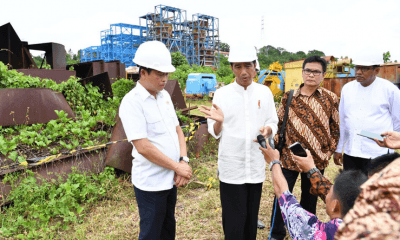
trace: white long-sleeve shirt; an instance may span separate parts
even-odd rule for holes
[[[388,153],[388,149],[379,147],[373,140],[357,135],[363,130],[374,133],[380,134],[386,131],[400,131],[400,90],[392,83],[377,76],[373,83],[367,87],[363,87],[359,82],[355,81],[350,82],[345,85],[342,90],[339,108],[340,120],[340,139],[336,151],[341,153],[344,146],[344,153],[351,156],[365,158],[373,158]]]
[[[265,161],[259,148],[259,144],[253,141],[260,133],[259,129],[264,126],[269,126],[272,130],[271,136],[276,135],[278,119],[272,93],[268,87],[254,82],[245,89],[235,82],[217,90],[214,96],[213,103],[220,107],[224,115],[223,129],[219,135],[215,135],[214,128],[215,121],[208,118],[208,132],[216,138],[221,137],[218,153],[218,164],[219,178],[222,182],[231,184],[260,183],[265,180]]]

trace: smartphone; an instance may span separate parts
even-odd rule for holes
[[[376,139],[380,141],[383,141],[383,137],[381,135],[377,134],[362,130],[360,134],[358,134],[358,135],[371,139],[371,140]]]
[[[307,154],[305,150],[299,142],[295,142],[295,143],[289,146],[289,148],[293,153],[295,155],[302,157],[307,157]]]

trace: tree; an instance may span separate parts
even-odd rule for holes
[[[188,64],[188,62],[185,56],[181,54],[181,52],[177,51],[179,52],[175,52],[171,53],[172,63],[173,66],[176,67],[180,66],[184,64]]]
[[[78,51],[78,54],[74,54],[70,48],[69,50],[66,54],[66,64],[68,65],[72,65],[80,62],[80,51]]]
[[[316,56],[321,56],[321,57],[326,55],[321,51],[315,50],[311,50],[309,51],[308,52],[307,57],[313,56],[318,55]]]
[[[220,51],[229,52],[230,50],[230,46],[226,43],[221,43],[219,46]]]
[[[383,56],[384,63],[390,62],[390,58],[391,56],[389,50],[388,52],[385,53],[384,51]]]

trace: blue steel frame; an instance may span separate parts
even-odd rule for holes
[[[157,40],[163,42],[171,52],[175,52],[180,51],[187,59],[189,64],[203,65],[213,67],[219,67],[219,19],[214,17],[198,13],[192,15],[192,21],[188,21],[186,10],[176,8],[163,5],[158,5],[154,7],[154,13],[150,13],[143,16],[139,17],[139,26],[120,23],[110,25],[110,29],[105,30],[100,32],[101,42],[101,46],[93,46],[81,50],[81,62],[100,60],[110,61],[119,60],[127,66],[136,66],[132,61],[139,45],[143,42]],[[144,26],[141,24],[144,19]]]
[[[132,61],[139,45],[144,42],[143,32],[145,28],[140,26],[121,23],[116,24],[111,24],[109,29],[100,32],[101,46],[95,46],[87,48],[81,51],[81,62],[84,62],[98,60],[103,60],[106,62],[117,60],[120,60],[127,67],[136,65]]]

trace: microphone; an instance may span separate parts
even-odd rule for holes
[[[271,148],[274,149],[275,149],[274,139],[271,137],[272,138],[268,138],[268,142]]]
[[[267,148],[266,143],[266,141],[263,135],[262,136],[261,134],[257,136],[257,139],[258,143],[262,146],[260,147]]]
[[[266,144],[266,140],[263,135],[262,136],[261,134],[257,136],[257,140],[260,145],[264,148],[267,148]],[[274,141],[273,138],[268,138],[268,142],[271,148],[274,149],[275,149]]]

